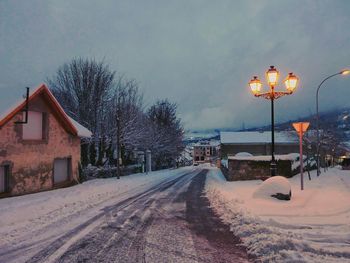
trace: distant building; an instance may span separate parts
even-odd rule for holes
[[[0,196],[17,195],[51,189],[56,187],[65,186],[78,181],[79,176],[78,171],[78,165],[80,161],[80,157],[81,137],[91,137],[91,132],[69,117],[64,111],[49,89],[44,84],[32,90],[29,96],[27,123],[23,123],[26,119],[26,115],[23,111],[26,107],[26,100],[22,98],[23,89],[15,90],[10,90],[1,96],[10,96],[14,101],[13,103],[10,99],[5,101],[1,100],[0,115]]]
[[[226,158],[230,155],[234,155],[238,153],[245,152],[249,153],[253,155],[271,155],[271,132],[246,131],[244,132],[220,132],[220,144],[221,158]],[[275,154],[280,154],[299,153],[299,143],[297,138],[296,133],[290,132],[275,132]]]
[[[214,161],[219,157],[220,147],[220,142],[216,141],[202,141],[193,145],[193,162],[196,163],[209,163]]]

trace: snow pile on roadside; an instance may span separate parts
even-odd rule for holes
[[[291,186],[289,182],[285,177],[280,176],[276,176],[268,179],[261,184],[256,190],[253,194],[254,199],[255,198],[271,198],[271,196],[275,195],[278,193],[286,195],[289,195],[291,191]]]
[[[240,237],[247,248],[248,252],[263,262],[350,262],[350,206],[349,202],[350,198],[350,175],[334,170],[320,178],[314,178],[312,182],[307,181],[305,191],[301,192],[299,188],[299,176],[289,179],[292,185],[293,196],[291,201],[282,201],[274,199],[257,199],[252,196],[262,181],[226,182],[219,169],[211,169],[207,178],[206,193],[210,201],[211,205],[226,223],[230,224],[231,230],[235,235]],[[334,206],[329,206],[332,202]]]

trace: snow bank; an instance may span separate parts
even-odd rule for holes
[[[286,196],[290,196],[291,190],[291,185],[288,180],[284,177],[280,176],[275,176],[270,178],[269,178],[260,185],[253,194],[254,199],[255,198],[270,198],[276,195],[281,194]]]
[[[317,178],[314,171],[312,175],[312,181],[306,180],[304,192],[300,190],[300,175],[289,179],[293,193],[292,201],[286,202],[271,198],[258,199],[253,197],[254,192],[263,183],[259,180],[249,181],[227,182],[218,169],[211,169],[206,184],[206,193],[211,205],[226,223],[231,225],[231,230],[233,234],[241,238],[249,253],[256,256],[261,262],[350,262],[350,176],[349,172],[333,169]]]

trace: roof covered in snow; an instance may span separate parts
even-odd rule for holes
[[[22,88],[15,89],[11,90],[6,89],[5,87],[0,85],[0,95],[1,93],[0,102],[0,127],[6,123],[25,106],[25,101],[26,89]],[[29,100],[33,99],[40,94],[45,94],[47,99],[49,100],[61,117],[61,119],[66,126],[67,130],[76,135],[80,137],[91,137],[92,133],[86,128],[68,116],[63,109],[51,92],[44,83],[37,87],[30,90],[29,96]]]
[[[269,155],[251,156],[240,156],[234,155],[236,156],[228,156],[228,160],[239,160],[256,161],[271,161],[271,156]],[[278,160],[286,160],[295,161],[299,156],[299,154],[297,153],[289,153],[291,154],[275,155],[275,159]]]
[[[68,117],[77,130],[77,135],[82,138],[90,138],[92,136],[92,132],[82,125],[70,117],[68,115]]]
[[[204,139],[209,139],[217,136],[219,134],[216,132],[193,132],[187,131],[185,134],[185,139],[187,140]]]
[[[220,136],[221,144],[254,144],[271,143],[271,132],[269,131],[262,132],[254,131],[247,131],[243,132],[220,132]],[[298,140],[296,134],[296,132],[294,136],[293,132],[275,132],[275,143],[294,143],[292,144],[298,143]]]
[[[197,143],[193,144],[193,146],[198,147],[205,147],[207,146],[216,147],[220,145],[220,141],[216,140],[213,140],[209,141],[201,141]]]

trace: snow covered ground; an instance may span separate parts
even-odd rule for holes
[[[221,216],[226,223],[230,224],[233,232],[242,238],[250,253],[265,262],[350,262],[350,172],[334,168],[323,174],[318,178],[312,173],[312,181],[305,179],[305,190],[300,192],[300,176],[295,176],[289,180],[292,186],[292,201],[281,201],[271,198],[253,198],[253,193],[262,181],[226,182],[219,169],[207,167],[209,170],[206,188],[206,192],[212,205]],[[17,258],[22,262],[19,256],[25,248],[27,254],[38,250],[42,247],[47,246],[47,242],[60,236],[76,226],[100,213],[103,208],[118,201],[124,200],[160,183],[172,180],[197,168],[188,167],[179,169],[154,172],[147,174],[137,174],[121,178],[99,179],[89,181],[77,186],[34,194],[4,199],[0,199],[0,248],[13,250]]]
[[[316,174],[312,173],[312,180],[305,179],[305,191],[300,191],[300,174],[288,180],[292,186],[292,201],[281,201],[270,197],[266,198],[254,198],[253,193],[262,182],[258,180],[250,181],[226,182],[219,169],[212,168],[209,173],[206,186],[206,193],[212,205],[226,223],[229,223],[234,234],[240,236],[251,254],[264,262],[350,262],[350,171],[344,171],[337,168],[330,169],[317,178]]]
[[[124,177],[119,180],[115,178],[103,179],[95,179],[76,186],[33,194],[15,197],[0,199],[0,247],[24,247],[31,237],[35,235],[45,242],[45,238],[48,239],[59,235],[99,213],[101,208],[106,207],[109,202],[114,203],[119,200],[123,200],[142,192],[146,189],[166,181],[172,180],[195,169],[191,167],[186,167],[174,170],[166,170],[154,172],[147,174],[136,174]]]

